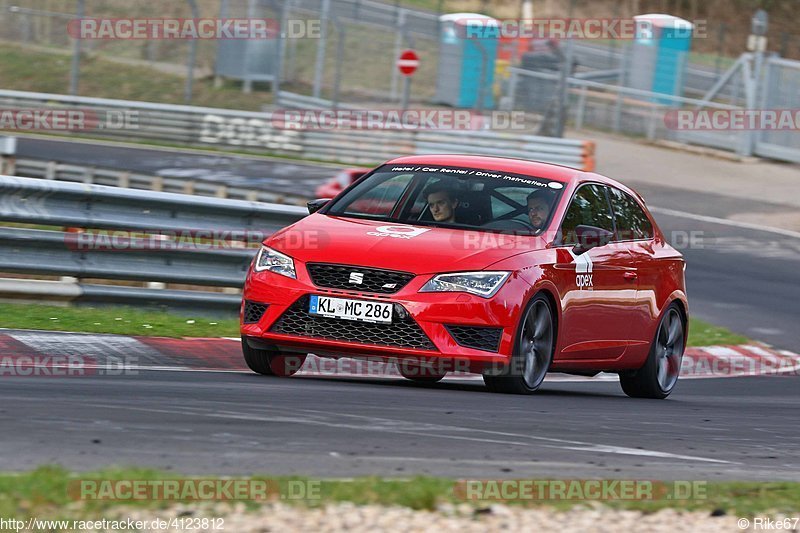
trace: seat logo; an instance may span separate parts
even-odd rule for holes
[[[351,272],[349,276],[349,283],[354,284],[359,284],[359,285],[363,283],[364,275],[363,273],[357,272]]]

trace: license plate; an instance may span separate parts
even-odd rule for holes
[[[391,323],[393,314],[393,304],[380,302],[356,300],[314,295],[310,297],[309,313],[314,315],[341,319],[383,323]]]

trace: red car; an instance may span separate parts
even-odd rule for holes
[[[633,397],[666,398],[677,382],[686,341],[688,310],[684,279],[685,261],[666,241],[638,193],[607,177],[556,165],[504,158],[452,155],[400,157],[381,166],[333,199],[309,202],[309,216],[267,238],[247,274],[240,320],[244,357],[251,370],[264,374],[290,375],[298,370],[308,352],[325,357],[373,358],[397,363],[403,376],[420,381],[437,381],[451,370],[480,373],[492,391],[527,394],[537,390],[548,371],[592,376],[602,371],[618,373],[624,392]]]
[[[338,194],[372,169],[356,167],[357,168],[348,168],[344,169],[339,172],[329,180],[318,186],[315,192],[317,198],[332,198],[338,195]]]

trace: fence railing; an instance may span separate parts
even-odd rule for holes
[[[496,131],[414,130],[409,131],[328,129],[282,129],[274,124],[272,114],[187,106],[148,103],[108,99],[76,97],[54,94],[0,90],[0,105],[5,109],[75,109],[84,111],[98,127],[80,132],[95,137],[198,146],[247,149],[296,157],[355,164],[376,164],[394,157],[435,152],[451,152],[490,155],[506,155],[511,151],[518,157],[571,166],[584,170],[592,170],[594,163],[592,141],[579,141]]]
[[[587,127],[646,137],[649,141],[666,140],[703,145],[736,152],[742,155],[749,155],[750,132],[738,130],[696,131],[671,129],[666,118],[670,112],[683,108],[690,109],[733,110],[742,109],[738,106],[691,98],[669,95],[604,83],[570,76],[567,80],[568,94],[567,116],[577,130]],[[517,69],[511,69],[510,94],[510,106],[523,107],[530,94],[536,94],[538,87],[550,87],[558,82],[558,74]]]
[[[258,243],[271,233],[302,218],[307,212],[301,207],[128,189],[0,175],[0,221],[35,225],[36,227],[0,227],[0,272],[30,275],[164,283],[223,288],[240,288]],[[0,285],[1,296],[24,298],[51,292],[55,298],[92,302],[180,307],[208,306],[230,312],[237,309],[240,296],[221,292],[143,288],[110,284],[83,284],[73,280],[64,282],[70,289],[27,279],[14,282],[5,278]],[[41,229],[55,226],[66,230]]]
[[[100,185],[153,191],[270,203],[297,205],[304,205],[308,197],[300,194],[294,195],[268,191],[237,187],[232,187],[218,183],[187,178],[172,178],[114,169],[70,164],[53,161],[21,158],[17,159],[9,157],[0,162],[0,173],[17,176],[69,182]]]

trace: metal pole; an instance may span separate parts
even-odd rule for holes
[[[334,19],[337,30],[337,44],[335,72],[334,88],[332,102],[332,107],[335,111],[338,107],[340,94],[340,86],[342,75],[342,67],[344,55],[344,48],[346,37],[346,32],[345,25],[335,17]]]
[[[73,48],[73,53],[71,62],[70,85],[70,95],[77,95],[78,91],[80,64],[80,60],[82,41],[80,34],[74,39]],[[83,19],[85,7],[85,0],[78,0],[76,16],[77,20]]]
[[[322,0],[320,37],[317,49],[315,67],[315,71],[313,87],[313,95],[316,99],[321,97],[321,89],[324,73],[325,50],[327,43],[327,30],[330,7],[330,0]]]
[[[253,82],[251,68],[253,66],[251,63],[251,51],[250,40],[243,40],[243,49],[244,69],[242,91],[247,94],[252,93],[252,88]],[[247,19],[253,19],[256,15],[256,0],[248,0],[247,5]]]
[[[724,22],[722,22],[719,27],[718,38],[718,45],[717,56],[715,62],[715,73],[718,79],[719,78],[721,69],[721,62],[723,53],[725,34],[726,30],[726,26]]]
[[[566,113],[568,91],[569,77],[571,73],[573,60],[573,39],[568,38],[566,44],[566,53],[563,61],[563,65],[560,73],[557,116],[557,121],[554,133],[555,137],[563,137],[567,118]]]
[[[196,59],[197,39],[191,39],[190,41],[189,58],[187,66],[187,77],[185,87],[184,99],[187,104],[191,102],[193,89],[193,71]],[[195,0],[187,0],[189,4],[194,19],[199,19],[199,12]]]
[[[397,32],[395,38],[394,57],[395,59],[399,58],[400,52],[403,45],[403,42],[405,30],[406,12],[405,10],[400,10],[398,17],[399,19]],[[395,102],[397,98],[397,87],[399,80],[399,73],[396,68],[392,68],[392,73],[390,89],[390,99]]]
[[[402,98],[402,110],[405,111],[408,109],[410,94],[411,76],[405,74],[404,79]]]
[[[288,18],[289,1],[288,0],[283,3],[281,11],[281,20],[276,37],[278,40],[278,45],[276,53],[276,63],[273,81],[272,85],[274,102],[277,103],[279,99],[281,77],[283,69],[286,46]]]

